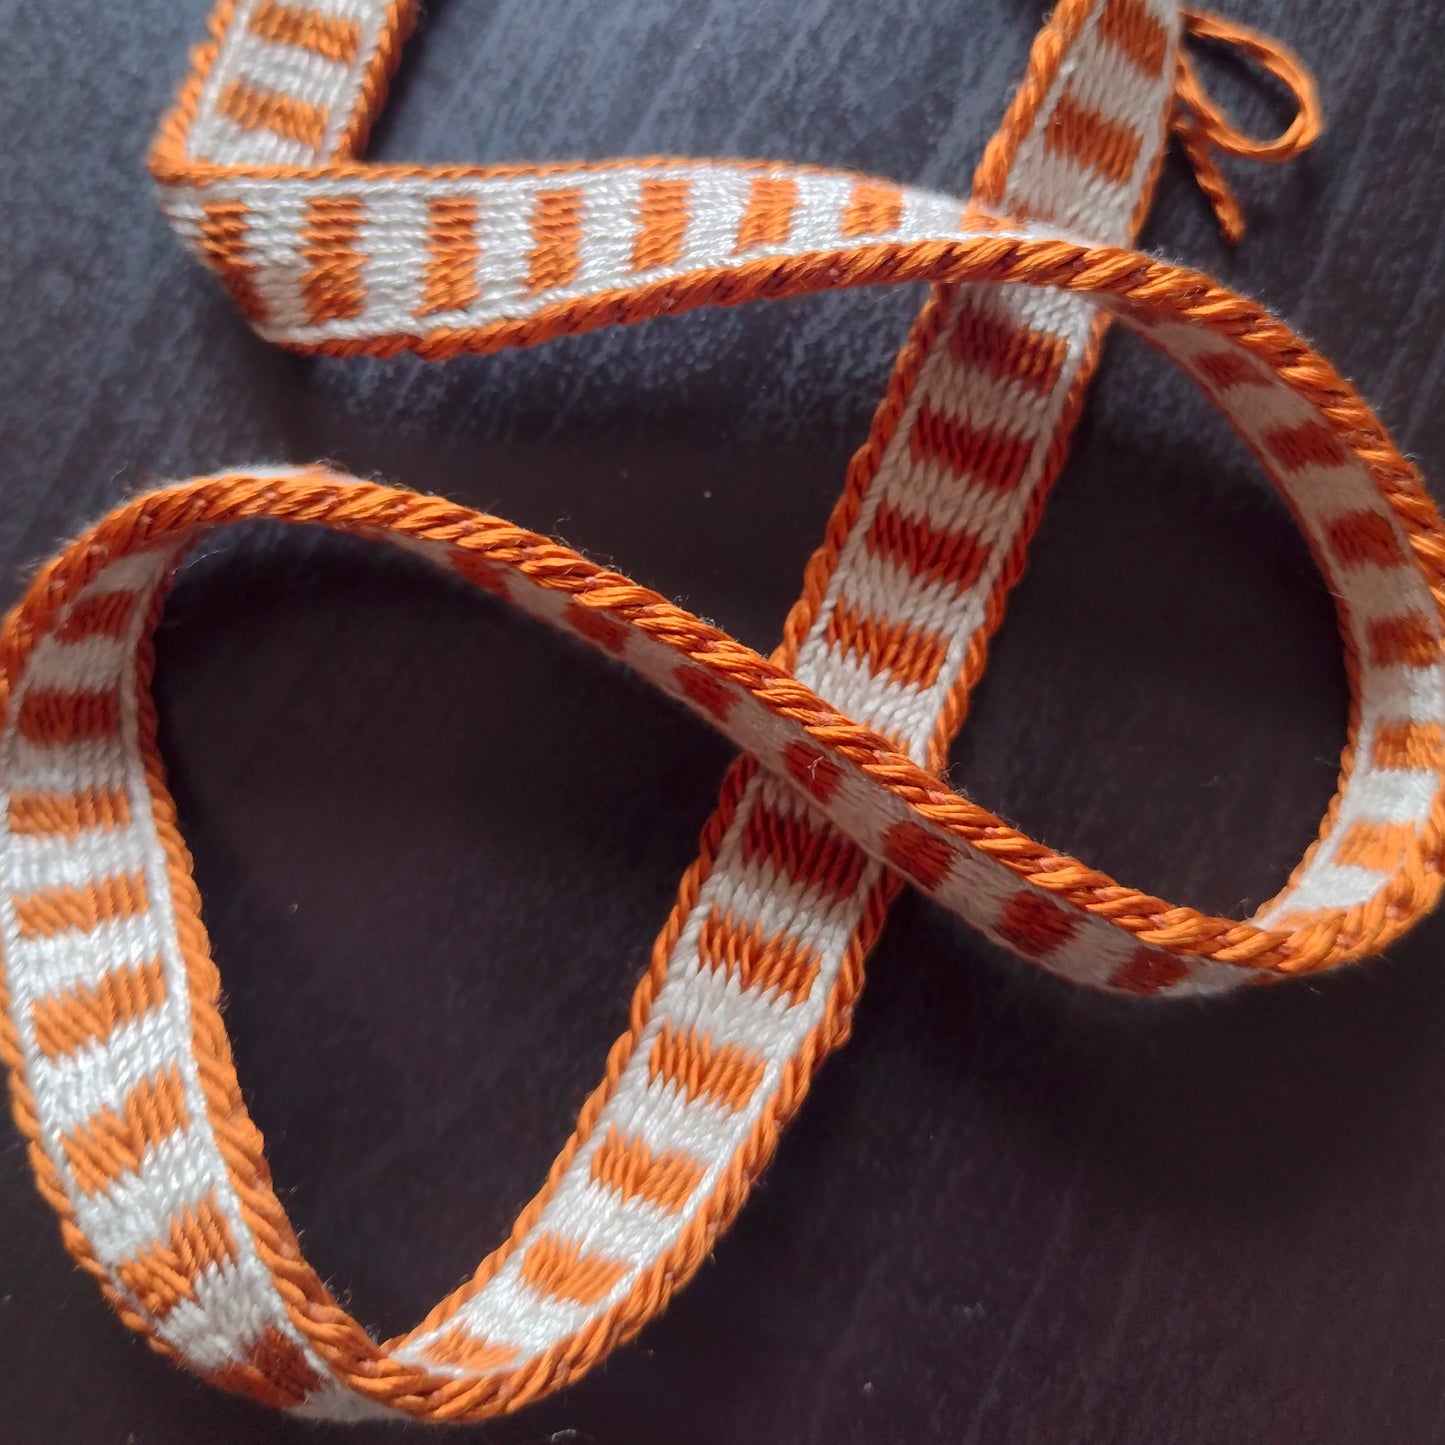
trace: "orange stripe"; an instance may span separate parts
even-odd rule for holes
[[[740,696],[719,679],[716,675],[699,665],[685,664],[675,670],[674,676],[679,687],[688,699],[723,722]]]
[[[740,224],[734,254],[767,245],[782,245],[788,241],[798,203],[798,186],[794,179],[758,177],[751,182],[748,203]]]
[[[863,614],[857,607],[848,607],[840,598],[829,618],[824,634],[828,645],[867,664],[874,674],[886,672],[903,684],[929,688],[937,679],[947,658],[948,644],[942,635],[901,622],[890,622]]]
[[[1258,369],[1250,359],[1233,347],[1205,352],[1195,356],[1190,363],[1195,372],[1214,390],[1224,391],[1240,385],[1269,386],[1272,380]]]
[[[947,876],[954,860],[954,849],[914,821],[902,821],[891,826],[884,837],[884,852],[888,863],[927,889],[936,889]]]
[[[592,1157],[591,1181],[613,1190],[624,1200],[639,1198],[674,1214],[685,1205],[706,1174],[706,1165],[685,1151],[673,1150],[655,1153],[641,1137],[626,1138],[614,1125]]]
[[[826,803],[835,793],[843,775],[843,768],[819,749],[795,740],[787,745],[783,753],[783,763],[793,780],[819,801]]]
[[[1371,623],[1368,630],[1369,653],[1372,662],[1377,666],[1405,665],[1423,667],[1432,665],[1440,659],[1440,646],[1427,618],[1418,612],[1406,615],[1378,620]]]
[[[101,592],[81,598],[72,605],[65,619],[56,630],[55,636],[61,641],[71,643],[98,636],[116,639],[122,638],[142,594],[133,591]]]
[[[1102,38],[1119,50],[1147,77],[1156,78],[1161,74],[1168,54],[1169,38],[1165,28],[1140,0],[1107,0],[1098,20],[1098,32]]]
[[[13,896],[16,927],[21,939],[33,939],[55,936],[68,930],[91,931],[104,923],[116,921],[143,913],[149,905],[144,873],[137,873],[113,875],[83,887],[61,886]]]
[[[999,216],[980,209],[976,197],[964,206],[960,219],[962,225],[969,230],[993,233],[1012,233],[1021,222],[1031,218],[1031,213],[1021,205],[1017,206],[1010,216]]]
[[[1188,973],[1188,966],[1179,958],[1161,950],[1139,948],[1115,972],[1108,981],[1111,987],[1139,994],[1152,994],[1180,982]]]
[[[222,93],[217,103],[219,112],[243,129],[249,131],[264,129],[318,151],[324,142],[329,116],[327,108],[285,94],[252,87],[238,79],[231,82]]]
[[[110,830],[128,827],[131,821],[128,797],[123,787],[112,787],[65,793],[39,791],[19,792],[10,795],[8,807],[8,827],[12,834],[32,836],[61,836],[73,838],[82,832],[101,829]]]
[[[901,224],[904,203],[901,191],[895,186],[880,183],[870,179],[860,179],[855,185],[842,219],[841,233],[844,238],[890,234]]]
[[[312,325],[355,318],[361,314],[365,303],[363,272],[365,259],[359,249],[361,224],[365,213],[362,200],[356,197],[317,196],[308,202],[304,219],[299,253],[309,266],[300,283]]]
[[[267,0],[252,15],[249,28],[253,34],[272,43],[289,45],[305,49],[326,59],[349,66],[355,61],[361,42],[361,28],[357,22],[341,16],[325,14],[305,7],[282,4]]]
[[[579,270],[582,223],[583,192],[577,187],[538,193],[532,219],[533,248],[530,255],[526,289],[530,295],[567,284],[575,278]]]
[[[1439,724],[1424,724],[1406,721],[1379,725],[1372,748],[1372,763],[1375,767],[1387,769],[1433,769],[1439,767],[1445,747],[1445,733]]]
[[[735,923],[731,915],[713,907],[699,934],[699,959],[705,967],[735,976],[743,990],[778,991],[786,995],[792,1004],[807,998],[821,965],[821,956],[817,951],[785,933],[766,935],[758,922],[751,926]]]
[[[32,1019],[37,1048],[49,1059],[74,1052],[92,1042],[105,1040],[116,1028],[160,1007],[167,996],[162,961],[158,959],[146,964],[125,966],[110,970],[97,985],[77,987],[63,993],[38,999],[32,1006]]]
[[[1381,566],[1392,566],[1405,562],[1405,555],[1388,516],[1369,510],[1361,510],[1345,514],[1330,521],[1326,530],[1329,544],[1337,559],[1344,567],[1370,564]]]
[[[209,1383],[223,1390],[246,1396],[261,1404],[277,1409],[290,1409],[302,1404],[325,1383],[308,1362],[301,1348],[277,1327],[271,1326],[246,1350],[244,1359],[231,1362],[203,1376]]]
[[[529,1247],[521,1264],[521,1276],[538,1294],[586,1305],[596,1304],[627,1274],[629,1267],[625,1262],[586,1252],[575,1242],[565,1240],[554,1234],[546,1234]]]
[[[120,709],[118,691],[95,692],[87,691],[75,692],[41,688],[30,688],[19,707],[16,724],[20,735],[32,743],[58,745],[102,740],[115,737],[119,730]]]
[[[704,1097],[738,1112],[746,1106],[765,1075],[765,1060],[736,1045],[713,1045],[710,1036],[693,1029],[680,1030],[665,1022],[654,1043],[649,1059],[649,1083],[661,1080],[680,1089],[690,1102]]]
[[[207,1268],[219,1268],[236,1260],[236,1251],[229,1225],[212,1192],[193,1209],[188,1207],[172,1221],[167,1242],[159,1241],[117,1266],[115,1273],[121,1284],[133,1295],[147,1313],[162,1321],[181,1301],[195,1301],[195,1282]]]
[[[1350,456],[1344,444],[1327,425],[1318,421],[1311,421],[1292,428],[1279,428],[1267,434],[1264,439],[1264,447],[1289,471],[1299,470],[1309,465],[1334,466],[1345,463]]]
[[[1067,343],[1060,337],[1020,326],[971,304],[965,304],[954,324],[950,340],[950,349],[955,361],[1003,380],[1018,381],[1041,395],[1048,395],[1055,389],[1068,355]]]
[[[240,200],[210,201],[203,206],[199,245],[202,256],[219,278],[244,315],[253,320],[265,319],[266,310],[255,280],[256,267],[250,256],[248,242],[250,223],[248,206]]]
[[[864,855],[848,838],[825,824],[815,828],[803,819],[757,804],[751,810],[741,838],[741,855],[744,863],[765,862],[805,887],[818,887],[842,899],[856,891],[865,863]]]
[[[505,570],[500,566],[489,562],[468,551],[459,549],[450,554],[450,564],[457,573],[468,581],[503,600],[510,599],[510,591]]]
[[[1044,141],[1046,152],[1064,156],[1116,185],[1124,185],[1132,177],[1142,144],[1141,136],[1132,126],[1111,120],[1066,92],[1057,103],[1047,125]]]
[[[178,1066],[173,1066],[136,1086],[129,1094],[120,1115],[106,1106],[84,1125],[61,1137],[61,1145],[79,1190],[94,1195],[126,1174],[137,1170],[146,1151],[189,1125],[189,1118]]]
[[[955,476],[972,478],[999,491],[1008,491],[1017,488],[1030,459],[1033,447],[1027,440],[1003,430],[973,426],[949,416],[925,401],[919,408],[910,438],[912,454],[916,461],[932,462],[947,467]]]
[[[688,205],[691,183],[686,179],[646,180],[642,183],[639,213],[639,229],[634,241],[630,268],[634,273],[675,264],[681,257],[690,215]]]
[[[419,314],[428,315],[436,312],[464,309],[475,301],[481,293],[476,270],[482,252],[478,236],[479,204],[473,196],[449,195],[429,197],[428,202],[428,248],[430,253]]]
[[[472,1335],[462,1325],[457,1325],[438,1338],[435,1342],[426,1346],[423,1352],[428,1359],[440,1364],[481,1371],[504,1367],[516,1359],[516,1348],[492,1343]]]
[[[1334,861],[1340,865],[1361,867],[1386,873],[1391,872],[1399,865],[1415,835],[1415,827],[1407,823],[1356,822],[1347,829],[1336,850]]]
[[[989,557],[988,545],[972,533],[943,529],[913,518],[887,502],[881,502],[864,539],[869,552],[894,562],[913,576],[963,591],[976,583]]]
[[[1070,913],[1050,899],[1034,892],[1020,891],[1013,896],[1003,910],[997,928],[999,935],[1021,953],[1030,957],[1038,957],[1053,951],[1068,941],[1077,930],[1078,922]]]
[[[628,626],[599,608],[589,606],[572,599],[565,608],[565,621],[580,635],[615,655],[620,655],[625,649],[629,635]]]

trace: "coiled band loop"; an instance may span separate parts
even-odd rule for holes
[[[128,502],[44,565],[0,631],[0,1048],[41,1190],[60,1215],[65,1241],[130,1326],[215,1383],[305,1415],[469,1420],[514,1408],[577,1376],[662,1309],[732,1220],[823,1057],[845,1039],[867,952],[900,885],[915,886],[1021,956],[1079,983],[1144,997],[1199,995],[1333,967],[1381,948],[1433,905],[1441,888],[1445,806],[1445,530],[1416,473],[1349,385],[1278,320],[1206,278],[1132,250],[1181,100],[1211,143],[1248,154],[1206,102],[1177,89],[1181,13],[1172,0],[1062,0],[967,202],[856,175],[787,165],[661,160],[515,169],[366,167],[353,159],[411,19],[403,2],[226,3],[153,158],[168,215],[265,336],[305,351],[450,356],[706,306],[905,280],[933,283],[772,659],[560,544],[450,502],[306,467],[243,471],[172,486]],[[504,1244],[406,1336],[377,1344],[307,1264],[276,1193],[233,1068],[198,898],[156,745],[150,638],[177,563],[214,528],[255,517],[313,524],[398,545],[629,666],[727,734],[742,749],[578,1127]],[[1170,358],[1202,388],[1254,453],[1295,515],[1337,602],[1354,703],[1339,792],[1317,841],[1278,897],[1248,920],[1214,918],[1139,892],[1022,834],[940,781],[940,770],[1059,467],[1108,323],[1115,319]]]

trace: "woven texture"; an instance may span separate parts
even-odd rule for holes
[[[519,344],[694,307],[908,279],[934,282],[771,661],[569,549],[462,507],[313,469],[207,478],[136,499],[44,567],[5,626],[0,856],[7,1054],[18,1118],[69,1245],[130,1325],[216,1383],[310,1415],[469,1419],[515,1407],[577,1375],[659,1311],[734,1215],[821,1059],[846,1036],[865,956],[900,880],[910,882],[1017,953],[1075,981],[1136,995],[1195,995],[1321,969],[1375,951],[1432,905],[1438,892],[1445,679],[1440,666],[1442,528],[1416,476],[1354,393],[1280,322],[1202,277],[1129,251],[1172,126],[1193,154],[1222,128],[1179,51],[1184,15],[1167,0],[1064,0],[965,202],[868,178],[773,164],[655,160],[498,171],[365,166],[354,161],[411,17],[407,8],[353,0],[321,6],[225,5],[152,159],[168,215],[266,337],[307,351],[447,354]],[[174,566],[211,528],[256,516],[319,524],[403,546],[627,664],[725,732],[742,749],[599,1085],[548,1179],[503,1246],[409,1335],[376,1345],[302,1259],[243,1105],[217,1010],[219,987],[160,761],[149,694],[150,635]],[[1249,921],[1210,918],[1131,890],[1028,839],[937,780],[1076,418],[1106,323],[1115,318],[1190,374],[1245,439],[1294,512],[1336,597],[1355,700],[1339,793],[1316,844],[1277,899]],[[1201,167],[1206,191],[1229,214],[1218,173]]]

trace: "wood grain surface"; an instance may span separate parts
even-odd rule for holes
[[[1112,1003],[1035,975],[916,898],[904,898],[874,956],[851,1044],[830,1063],[737,1226],[662,1320],[588,1379],[476,1439],[707,1445],[1014,1442],[1367,1445],[1445,1439],[1445,922],[1426,924],[1384,959],[1340,976],[1202,1007]],[[187,570],[159,635],[162,736],[227,992],[238,1069],[311,1258],[371,1327],[404,1329],[497,1242],[543,1175],[600,1067],[715,792],[728,749],[701,725],[608,664],[393,557],[331,540],[256,530],[232,535]],[[582,547],[763,648],[771,647],[919,295],[886,290],[717,312],[452,364],[302,361],[264,346],[166,232],[141,164],[148,136],[203,28],[202,0],[0,0],[0,300],[0,570],[7,599],[63,537],[145,483],[238,463],[322,457],[489,509]],[[1282,507],[1205,406],[1138,345],[1117,337],[953,760],[952,781],[1053,843],[1177,901],[1230,911],[1267,897],[1314,833],[1343,739],[1346,693],[1328,597]],[[833,163],[961,191],[1017,77],[1044,8],[1034,0],[433,0],[376,140],[380,155],[421,160],[539,159],[656,151],[761,155]],[[1293,42],[1318,72],[1330,126],[1317,150],[1283,170],[1229,164],[1252,225],[1237,252],[1223,247],[1183,166],[1171,164],[1145,241],[1273,304],[1359,384],[1429,475],[1445,476],[1445,240],[1445,9],[1431,0],[1220,0],[1231,14]],[[28,1445],[330,1440],[192,1382],[127,1334],[66,1256],[11,1130],[0,1137],[0,1438]],[[1279,98],[1216,55],[1209,82],[1253,126],[1280,124]]]

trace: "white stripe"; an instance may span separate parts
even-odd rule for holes
[[[691,935],[692,949],[677,949],[670,972],[654,1003],[653,1018],[659,1027],[666,1023],[677,1030],[695,1030],[716,1048],[735,1046],[755,1056],[785,1060],[794,1046],[791,998],[774,990],[742,989],[736,974],[703,966],[698,959],[696,940],[701,921],[694,912],[684,933]]]
[[[75,1219],[101,1263],[113,1268],[169,1234],[173,1218],[199,1201],[221,1183],[222,1168],[216,1150],[198,1135],[194,1116],[190,1128],[171,1134],[143,1156],[139,1170],[125,1175],[103,1192],[88,1196],[77,1190],[72,1193]],[[233,1237],[241,1235],[232,1219]]]
[[[131,1091],[181,1061],[174,1018],[167,1016],[170,1002],[112,1031],[105,1040],[93,1042],[77,1051],[49,1060],[35,1050],[27,1066],[38,1113],[48,1129],[60,1134],[84,1125],[103,1108],[120,1114]]]
[[[128,642],[103,636],[92,636],[73,642],[61,642],[53,633],[47,635],[37,644],[15,693],[17,704],[33,689],[104,692],[115,688],[128,672],[133,646]]]
[[[1352,776],[1341,803],[1333,834],[1338,834],[1353,821],[1425,824],[1441,782],[1434,772],[1377,769],[1369,766],[1358,766]],[[1362,757],[1368,757],[1367,749],[1361,748]]]
[[[13,909],[8,891],[0,900],[0,910],[5,916],[5,929],[8,940],[7,965],[14,1014],[21,1017],[21,1002],[76,987],[97,985],[111,968],[148,962],[160,952],[163,940],[152,912],[105,923],[87,933],[69,932],[49,938],[20,939],[13,933]]]
[[[300,1339],[281,1308],[263,1265],[258,1260],[248,1257],[219,1269],[210,1265],[194,1279],[195,1301],[181,1301],[156,1329],[161,1338],[183,1353],[193,1366],[202,1370],[219,1370],[242,1359],[240,1351],[247,1345],[258,1341],[267,1329],[279,1329],[299,1345]]]
[[[87,831],[70,838],[63,835],[26,834],[14,836],[9,843],[7,882],[15,893],[24,895],[55,887],[84,888],[105,879],[136,873],[144,868],[148,857],[144,830],[134,824],[124,829]]]
[[[1330,570],[1334,589],[1343,595],[1360,638],[1364,641],[1371,623],[1417,613],[1423,615],[1434,633],[1439,634],[1439,614],[1437,606],[1418,570],[1407,565],[1378,566],[1369,562]]]
[[[591,1182],[581,1169],[570,1170],[544,1212],[538,1228],[553,1231],[564,1239],[577,1242],[585,1251],[642,1268],[665,1249],[677,1232],[676,1215],[636,1196],[624,1201],[616,1192]]]
[[[1366,659],[1360,669],[1360,692],[1370,717],[1381,722],[1408,721],[1420,724],[1445,723],[1445,663],[1422,668],[1400,665],[1376,667]]]
[[[1379,892],[1385,880],[1380,872],[1359,867],[1337,865],[1317,857],[1295,888],[1278,900],[1255,921],[1262,927],[1271,927],[1288,915],[1299,912],[1311,913],[1325,909],[1348,909],[1366,904]]]
[[[365,298],[358,324],[377,335],[416,331],[431,256],[426,198],[418,189],[398,189],[387,197],[368,197],[357,248],[365,258],[360,272]],[[451,312],[423,319],[421,329],[444,324],[447,316],[456,317],[465,313]]]
[[[304,103],[325,108],[329,114],[344,86],[348,73],[347,67],[304,47],[270,42],[249,32],[236,37],[232,62],[240,79],[251,88],[281,94]]]
[[[119,737],[63,744],[30,742],[12,729],[0,749],[0,763],[8,791],[55,791],[64,793],[105,789],[123,785],[127,772],[124,748]]]

